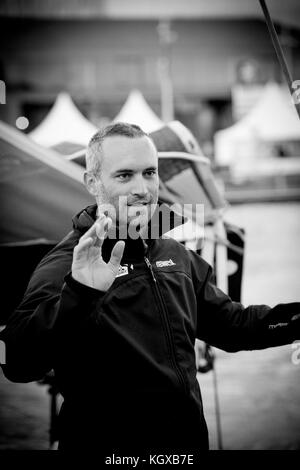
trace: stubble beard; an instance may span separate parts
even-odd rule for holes
[[[96,198],[97,207],[97,218],[103,213],[112,219],[112,224],[108,234],[109,238],[123,238],[121,239],[131,238],[135,239],[139,237],[143,238],[147,238],[148,234],[148,224],[157,206],[158,194],[152,194],[148,205],[144,205],[132,204],[133,209],[130,211],[128,203],[128,196],[119,196],[115,199],[109,197],[105,189],[100,186],[99,192]],[[140,220],[137,219],[140,215]]]

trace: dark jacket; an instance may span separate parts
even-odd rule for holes
[[[171,239],[148,240],[146,245],[142,240],[127,240],[119,274],[108,291],[104,293],[75,282],[70,273],[73,250],[80,237],[94,222],[96,206],[91,206],[74,218],[74,230],[42,260],[33,275],[21,305],[11,317],[1,337],[6,343],[6,366],[2,369],[9,380],[21,382],[40,380],[49,370],[54,369],[59,390],[65,399],[60,420],[61,448],[102,448],[106,450],[123,447],[142,448],[207,448],[208,440],[199,387],[196,376],[194,344],[196,338],[227,351],[258,349],[289,343],[299,336],[299,321],[290,321],[300,310],[300,303],[282,304],[272,308],[265,305],[244,307],[233,301],[212,283],[212,269],[200,256]],[[103,259],[108,262],[115,240],[106,239],[103,246]]]

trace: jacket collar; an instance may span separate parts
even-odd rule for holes
[[[167,232],[185,223],[188,220],[183,216],[170,209],[168,205],[159,201],[158,202],[157,207],[149,224],[151,224],[151,230],[148,231],[154,233],[161,237]],[[96,220],[97,208],[97,204],[94,204],[87,207],[75,216],[72,218],[73,224],[73,228],[78,230],[83,233],[87,231]],[[160,217],[162,213],[165,217]],[[164,223],[166,219],[167,223]]]

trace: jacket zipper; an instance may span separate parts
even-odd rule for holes
[[[182,373],[177,363],[174,345],[172,339],[171,332],[171,328],[167,312],[163,301],[161,292],[159,287],[151,264],[148,258],[145,255],[144,259],[147,266],[151,274],[152,280],[153,280],[154,288],[158,302],[159,310],[162,314],[161,316],[163,320],[168,344],[170,353],[170,357],[175,371],[180,383],[183,385],[185,392],[187,389],[186,382]]]

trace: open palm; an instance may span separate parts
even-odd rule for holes
[[[112,222],[110,218],[106,218],[103,214],[80,239],[78,244],[74,249],[72,267],[72,277],[77,281],[85,285],[101,291],[107,291],[114,281],[119,269],[120,263],[122,258],[125,245],[124,241],[117,242],[112,251],[110,260],[107,264],[102,257],[102,247],[106,234],[105,227],[109,228]]]

